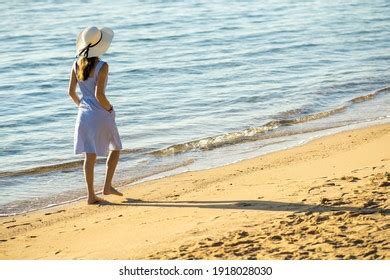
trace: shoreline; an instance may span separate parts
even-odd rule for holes
[[[87,206],[81,201],[14,216],[0,217],[0,259],[199,259],[367,259],[390,259],[389,230],[389,188],[390,152],[384,148],[390,140],[390,123],[336,133],[318,138],[299,146],[226,165],[198,171],[188,171],[180,174],[135,184],[125,190],[124,198],[108,197],[110,203],[106,205]]]
[[[283,147],[278,147],[267,151],[257,152],[256,150],[241,155],[241,158],[232,159],[208,166],[201,165],[201,168],[187,169],[193,164],[188,162],[195,161],[191,158],[187,159],[179,164],[178,167],[150,175],[141,176],[140,178],[123,179],[115,184],[119,189],[126,188],[147,182],[174,176],[188,172],[198,171],[202,171],[238,163],[242,161],[253,159],[257,157],[264,156],[268,154],[275,153],[290,149],[304,145],[319,138],[330,136],[342,132],[363,128],[367,128],[378,125],[386,124],[390,123],[386,118],[381,119],[372,120],[335,127],[325,129],[306,132],[296,135],[294,134],[287,137],[293,137],[298,136],[304,139],[297,140],[293,143]],[[21,205],[26,203],[32,206],[28,210],[11,213],[0,213],[0,217],[9,217],[26,214],[67,205],[78,202],[86,198],[84,187],[79,190],[71,190],[32,199],[42,206],[33,207],[29,200],[20,200],[11,202],[4,204],[0,207],[9,207],[16,209]],[[68,198],[56,202],[48,202],[59,196]],[[238,149],[242,148],[240,144],[236,144]],[[72,193],[77,193],[77,195],[69,195]],[[252,143],[256,143],[259,141],[255,141]],[[268,147],[268,145],[264,145],[264,147]]]

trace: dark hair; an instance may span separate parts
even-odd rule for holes
[[[79,61],[79,65],[77,73],[77,76],[79,80],[83,80],[83,81],[87,80],[93,67],[97,61],[98,59],[97,57],[93,57],[89,58],[85,57],[82,57]]]

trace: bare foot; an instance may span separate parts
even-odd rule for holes
[[[89,197],[87,201],[87,202],[89,205],[96,204],[101,203],[99,202],[104,202],[105,200],[97,196],[91,196],[93,197]]]
[[[110,195],[110,194],[119,196],[123,196],[123,194],[114,188],[112,187],[106,187],[108,188],[104,188],[103,193],[103,195]]]

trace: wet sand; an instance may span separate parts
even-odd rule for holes
[[[89,206],[84,201],[27,214],[0,218],[0,259],[390,259],[390,123],[336,134],[318,139],[302,146],[213,169],[187,173],[134,185],[126,189],[123,197],[108,196],[106,204]]]

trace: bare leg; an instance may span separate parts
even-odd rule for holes
[[[112,150],[114,151],[110,151],[110,153],[107,159],[106,168],[106,173],[103,191],[103,194],[106,195],[112,194],[122,196],[123,194],[118,191],[114,188],[112,186],[112,181],[119,158],[120,152],[120,150]]]
[[[94,204],[100,201],[101,201],[101,199],[97,197],[95,193],[93,184],[94,180],[94,167],[96,160],[96,154],[92,153],[85,153],[84,170],[85,182],[86,180],[88,195],[88,201],[87,199],[88,204]]]

